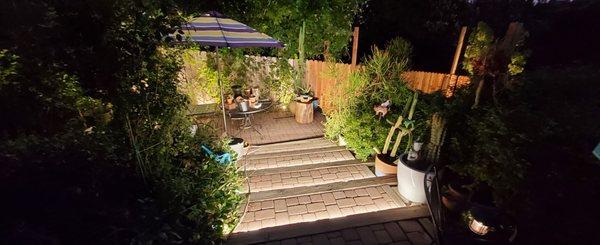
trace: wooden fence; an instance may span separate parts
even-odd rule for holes
[[[341,95],[340,90],[345,87],[342,83],[346,81],[351,72],[357,69],[361,69],[361,66],[353,66],[349,64],[337,63],[332,63],[320,61],[308,60],[306,63],[306,81],[311,87],[315,94],[319,99],[320,105],[326,113],[331,108],[333,100],[342,98],[335,98]],[[407,82],[409,87],[426,93],[431,93],[442,90],[446,96],[452,96],[452,88],[469,84],[469,77],[438,73],[419,71],[409,71],[402,74],[402,76]]]
[[[445,92],[447,96],[451,96],[452,89],[455,87],[458,87],[466,85],[470,83],[469,77],[465,76],[461,76],[442,73],[438,73],[419,71],[408,71],[402,74],[402,76],[409,84],[408,84],[412,89],[416,89],[425,93],[433,93],[441,90]]]

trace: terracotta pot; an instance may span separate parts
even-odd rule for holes
[[[251,96],[249,99],[250,105],[253,106],[256,104],[257,100],[258,99],[254,96]]]
[[[245,89],[244,90],[244,94],[246,98],[250,97],[250,96],[252,92],[253,91],[249,88]]]
[[[458,190],[460,189],[455,187],[451,184],[446,187],[448,187],[448,191],[442,196],[442,202],[445,207],[452,211],[459,211],[465,209],[468,203],[468,197],[469,193],[464,190]]]
[[[226,109],[231,110],[236,109],[237,107],[236,103],[230,103],[232,104],[227,104],[225,105]]]
[[[443,197],[442,195],[442,202],[445,207],[449,210],[452,211],[456,211],[460,210],[461,202],[458,201],[449,196],[444,195]]]
[[[395,158],[390,157],[388,154],[377,154],[375,158],[375,172],[377,176],[396,175],[397,171],[397,166],[394,162]]]
[[[303,95],[299,96],[300,103],[301,102],[306,103],[310,101],[312,98],[311,96],[307,95]]]

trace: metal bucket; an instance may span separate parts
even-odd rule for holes
[[[238,109],[241,111],[245,112],[249,110],[249,105],[248,100],[245,99],[240,102],[239,101]]]

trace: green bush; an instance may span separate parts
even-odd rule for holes
[[[334,139],[342,135],[346,141],[348,148],[352,150],[360,160],[365,160],[374,153],[373,148],[382,148],[390,128],[399,115],[403,114],[404,107],[413,96],[413,91],[408,88],[400,76],[408,67],[411,48],[410,44],[403,39],[397,38],[389,42],[384,51],[374,47],[373,54],[364,64],[364,68],[349,76],[348,81],[343,81],[341,86],[344,91],[338,96],[339,100],[334,100],[334,106],[336,110],[329,114],[325,127],[325,133],[327,137]],[[432,96],[420,96],[423,98],[418,101],[414,118],[416,128],[415,135],[424,135],[429,117],[434,110],[430,102]],[[373,106],[384,102],[389,99],[392,105],[390,112],[383,119],[379,119],[374,113]],[[405,149],[406,142],[400,149]]]
[[[511,201],[515,196],[514,190],[523,182],[529,162],[525,156],[526,143],[530,140],[526,133],[518,129],[521,123],[512,119],[519,117],[529,120],[518,113],[521,103],[524,99],[517,96],[523,84],[523,79],[517,75],[521,73],[526,62],[523,52],[523,43],[527,34],[521,25],[515,25],[513,31],[508,33],[512,39],[508,38],[496,40],[491,29],[485,23],[479,22],[474,32],[470,35],[463,66],[471,75],[472,84],[458,90],[446,106],[444,113],[448,120],[448,131],[446,148],[442,152],[442,157],[448,166],[463,176],[473,177],[475,183],[471,186],[475,189],[485,186],[491,187],[497,205],[503,205]]]
[[[231,93],[230,87],[233,85],[239,85],[245,87],[253,85],[250,81],[256,81],[263,85],[261,88],[261,94],[266,97],[270,96],[281,104],[286,105],[294,98],[294,84],[293,77],[294,69],[289,63],[287,59],[277,58],[272,59],[268,58],[244,55],[241,49],[221,49],[219,55],[219,60],[214,52],[210,52],[204,53],[206,57],[202,56],[197,48],[189,48],[183,52],[184,70],[181,75],[181,79],[179,85],[180,90],[190,98],[194,104],[196,98],[215,100],[216,103],[220,103],[220,87],[217,80],[217,63],[221,63],[221,81],[225,94]]]
[[[232,229],[237,217],[239,179],[233,166],[222,166],[202,154],[198,145],[205,144],[219,152],[226,151],[225,145],[206,129],[199,129],[197,136],[191,137],[189,128],[191,123],[184,111],[188,102],[186,96],[178,92],[177,79],[182,63],[180,50],[169,48],[163,37],[184,21],[172,2],[135,2],[119,0],[74,4],[22,2],[11,4],[8,18],[24,20],[0,31],[5,38],[0,49],[0,118],[0,160],[2,164],[0,192],[7,201],[1,204],[1,209],[11,211],[0,222],[3,228],[0,243],[134,244],[218,243],[222,235]]]
[[[501,112],[498,108],[490,107],[481,108],[452,118],[448,131],[449,141],[445,151],[449,157],[445,160],[453,170],[462,175],[472,177],[475,181],[473,189],[483,184],[493,188],[496,201],[499,205],[509,200],[514,194],[514,189],[523,181],[528,163],[523,156],[523,148],[527,138],[515,131],[508,121],[507,115]]]

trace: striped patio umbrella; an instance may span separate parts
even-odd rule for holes
[[[225,47],[239,48],[246,47],[267,47],[284,48],[283,44],[269,36],[259,32],[252,28],[246,25],[229,18],[217,12],[212,11],[199,17],[194,18],[189,22],[182,26],[182,30],[185,36],[188,40],[208,46]]]
[[[206,46],[211,46],[216,47],[217,60],[219,55],[218,48],[221,47],[239,48],[250,47],[268,47],[281,48],[285,47],[282,43],[265,34],[261,33],[250,27],[227,17],[215,11],[211,11],[193,19],[189,22],[183,25],[180,33],[183,32],[184,41],[191,41]],[[221,89],[221,99],[225,133],[228,133],[224,100],[224,93],[220,78],[220,66],[217,64],[217,76],[219,85]]]

